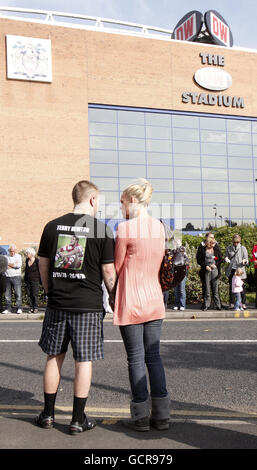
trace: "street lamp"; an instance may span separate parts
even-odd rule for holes
[[[223,224],[223,216],[221,214],[219,217],[221,221],[221,227]]]
[[[213,207],[215,219],[215,229],[217,226],[217,206],[218,205],[214,204]]]

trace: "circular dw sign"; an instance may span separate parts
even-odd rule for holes
[[[215,43],[222,46],[233,47],[233,37],[229,26],[225,20],[216,10],[210,10],[205,13],[204,18],[207,29],[209,33],[212,37]]]
[[[227,72],[221,69],[216,69],[208,67],[198,69],[194,75],[194,78],[197,84],[206,89],[210,90],[219,91],[224,90],[228,88],[232,85],[232,79],[231,75]]]
[[[201,12],[194,10],[188,13],[178,22],[173,31],[172,35],[172,39],[179,40],[190,41],[194,41],[197,37],[201,30],[203,23],[203,16]]]

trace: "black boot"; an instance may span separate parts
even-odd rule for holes
[[[152,397],[152,411],[151,415],[150,424],[155,428],[159,430],[165,430],[169,429],[170,413],[170,400],[169,396],[165,396],[167,397],[156,398]]]

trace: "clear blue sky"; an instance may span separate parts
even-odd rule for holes
[[[184,0],[71,0],[2,0],[1,6],[7,6],[23,8],[29,8],[82,14],[92,16],[115,19],[168,29],[173,29],[177,22],[188,12],[192,10],[196,10],[200,11],[204,14],[207,10],[214,9],[220,13],[230,26],[234,40],[234,46],[253,49],[257,49],[257,30],[256,26],[257,14],[257,0]]]

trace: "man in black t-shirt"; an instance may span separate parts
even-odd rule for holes
[[[92,360],[103,359],[103,293],[101,284],[103,279],[111,298],[114,292],[116,277],[114,265],[114,241],[112,232],[105,224],[95,218],[98,211],[99,199],[99,190],[94,184],[88,181],[80,181],[73,188],[72,195],[74,206],[74,211],[49,222],[45,227],[42,234],[38,253],[40,258],[39,265],[42,283],[48,297],[48,303],[46,311],[39,345],[47,355],[47,359],[44,374],[44,397],[45,407],[36,420],[37,424],[45,428],[51,428],[54,423],[54,406],[61,375],[61,370],[69,342],[71,343],[75,365],[73,408],[72,420],[70,424],[70,433],[74,435],[95,427],[95,422],[85,415],[84,410],[91,384],[92,366]]]

